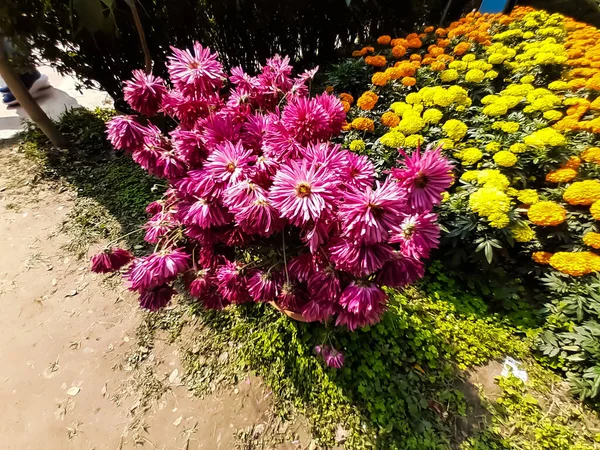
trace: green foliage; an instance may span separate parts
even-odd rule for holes
[[[343,91],[348,92],[357,98],[364,90],[365,85],[369,83],[371,73],[367,66],[362,61],[355,59],[350,60],[346,60],[338,64],[333,65],[326,73],[326,85],[333,86],[336,91]]]

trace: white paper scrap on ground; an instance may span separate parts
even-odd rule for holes
[[[507,356],[504,361],[501,376],[506,377],[512,373],[516,377],[520,379],[524,382],[527,382],[528,378],[527,372],[519,367],[521,363],[511,357]]]

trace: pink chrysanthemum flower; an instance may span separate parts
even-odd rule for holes
[[[280,168],[274,179],[273,185],[270,190],[270,200],[274,207],[279,211],[281,216],[290,220],[294,225],[301,226],[312,220],[317,220],[331,210],[337,195],[337,188],[336,177],[324,168],[317,169],[305,161],[298,162],[292,160]]]
[[[156,114],[161,107],[162,98],[166,91],[164,81],[160,77],[156,77],[151,74],[146,74],[141,70],[133,70],[133,79],[125,82],[125,86],[123,90],[125,99],[133,109],[147,116],[152,116]]]
[[[178,217],[182,224],[187,225],[194,225],[198,227],[206,229],[227,224],[230,220],[230,216],[228,215],[226,210],[214,201],[201,197],[194,196],[180,202],[178,212]]]
[[[369,244],[384,242],[388,237],[391,230],[396,230],[406,204],[405,194],[397,182],[388,178],[381,186],[378,182],[375,191],[368,187],[364,190],[351,190],[344,194],[344,201],[340,205],[338,215],[342,224],[343,236]]]
[[[262,148],[264,138],[268,132],[270,124],[272,121],[271,117],[263,114],[255,113],[247,117],[242,129],[242,137],[245,145],[250,148],[258,152]]]
[[[324,269],[313,273],[308,279],[307,284],[311,298],[327,300],[333,302],[337,300],[341,292],[341,283],[334,270],[330,265]]]
[[[331,261],[335,263],[336,269],[348,272],[356,276],[364,276],[375,272],[381,268],[387,261],[391,260],[394,254],[392,247],[384,243],[370,244],[360,244],[344,239],[337,239],[329,248],[331,256]]]
[[[302,157],[318,168],[324,167],[337,174],[338,174],[344,170],[348,163],[347,156],[350,152],[345,151],[341,151],[341,147],[337,144],[333,145],[329,143],[320,143],[316,144],[309,144],[301,149]]]
[[[164,204],[163,200],[158,200],[152,202],[148,204],[145,210],[146,212],[152,216],[154,216],[159,213],[163,212],[164,208]]]
[[[316,346],[314,350],[317,354],[322,356],[323,359],[327,366],[334,368],[341,368],[344,363],[344,356],[341,352],[330,346],[326,345]]]
[[[375,171],[373,165],[366,156],[349,152],[347,155],[347,163],[343,169],[341,178],[344,183],[350,187],[360,190],[366,189],[372,186],[375,176]]]
[[[323,135],[328,133],[329,125],[329,115],[322,105],[313,98],[300,97],[292,100],[284,107],[282,114],[282,123],[284,127],[291,131],[296,140],[304,145],[317,139],[321,139]]]
[[[200,119],[204,118],[222,106],[222,99],[216,94],[204,96],[188,96],[177,90],[170,90],[163,96],[162,109],[166,114],[179,120],[180,125],[188,129],[193,128]]]
[[[235,304],[239,304],[251,301],[251,297],[248,293],[247,284],[247,280],[243,273],[242,267],[236,262],[225,261],[227,262],[216,270],[217,286],[218,293],[225,299]]]
[[[423,277],[425,270],[423,262],[410,256],[404,256],[399,252],[395,252],[392,260],[387,262],[381,269],[376,279],[377,284],[384,286],[400,288],[410,284]]]
[[[223,309],[231,303],[225,299],[215,290],[210,290],[207,294],[203,295],[200,299],[201,302],[206,309],[219,311]]]
[[[196,129],[190,130],[185,130],[180,127],[178,127],[171,132],[172,143],[176,156],[187,164],[191,169],[201,167],[203,161],[208,154],[207,150],[203,144],[202,133]]]
[[[141,148],[144,143],[144,138],[147,132],[147,128],[140,124],[137,119],[133,116],[120,115],[113,118],[107,122],[107,135],[110,142],[116,149],[131,152]]]
[[[156,311],[166,306],[170,301],[173,295],[177,293],[170,285],[162,285],[141,292],[139,301],[142,308],[151,311]]]
[[[174,280],[179,274],[187,270],[190,257],[191,256],[179,249],[171,251],[164,251],[135,259],[124,276],[130,284],[130,290],[142,291],[146,291]]]
[[[289,262],[288,267],[288,271],[291,276],[296,279],[302,282],[307,281],[314,272],[316,268],[315,265],[313,255],[308,253],[304,253],[295,257]]]
[[[337,304],[330,301],[326,299],[310,299],[302,309],[302,314],[305,319],[309,322],[314,322],[316,321],[325,322],[337,311],[336,306]]]
[[[453,181],[452,170],[452,165],[441,154],[441,146],[433,150],[429,146],[421,156],[420,147],[410,157],[401,151],[404,156],[405,169],[400,169],[396,168],[392,169],[392,173],[400,182],[403,188],[407,189],[408,195],[408,204],[413,212],[426,212],[430,210],[441,201],[441,196],[444,191],[449,188]]]
[[[344,325],[352,331],[357,328],[375,324],[380,320],[381,316],[385,310],[387,296],[383,290],[373,283],[365,282],[352,282],[342,293],[339,302],[343,309],[337,316],[336,325]]]
[[[314,99],[326,112],[326,127],[319,131],[318,139],[328,139],[332,136],[337,135],[341,132],[343,124],[346,118],[346,114],[344,111],[341,101],[336,97],[327,93],[323,93]]]
[[[222,66],[217,60],[218,54],[210,52],[210,48],[203,48],[201,43],[195,42],[193,48],[193,53],[188,50],[182,50],[172,47],[171,48],[173,55],[168,57],[169,63],[167,67],[171,81],[181,92],[188,95],[192,95],[197,93],[204,94],[221,87],[223,81],[226,77]]]
[[[230,72],[229,81],[233,84],[239,89],[245,91],[250,94],[256,90],[259,86],[259,81],[256,77],[252,77],[243,70],[242,67],[238,66],[231,69]]]
[[[176,227],[178,223],[174,216],[168,212],[164,213],[160,212],[153,216],[143,227],[146,231],[144,239],[147,242],[151,244],[155,244],[164,236]]]
[[[263,151],[265,156],[278,162],[284,162],[290,159],[295,159],[301,156],[302,145],[296,138],[293,132],[280,122],[280,121],[269,123],[269,128],[264,140]]]
[[[293,68],[289,63],[291,59],[287,56],[283,57],[276,53],[272,58],[267,59],[266,63],[262,68],[262,74],[268,77],[273,81],[277,88],[285,92],[291,87],[292,81],[290,78]]]
[[[292,281],[285,281],[281,287],[277,296],[277,304],[282,308],[290,311],[297,312],[301,311],[308,299],[308,296],[306,291],[296,283]]]
[[[400,225],[398,232],[393,235],[389,241],[391,243],[399,243],[403,254],[418,259],[428,257],[431,249],[439,247],[440,229],[436,221],[438,216],[433,213],[422,213],[406,216]]]
[[[221,112],[216,114],[212,114],[205,118],[200,120],[197,125],[202,131],[202,138],[206,148],[211,149],[215,148],[227,143],[235,143],[239,141],[241,137],[241,124],[228,114]]]
[[[274,272],[256,270],[249,278],[247,284],[248,292],[255,302],[263,302],[274,301],[278,293],[279,285],[278,275]]]
[[[204,169],[199,169],[197,170],[191,170],[187,172],[187,176],[179,180],[175,184],[179,196],[191,195],[208,199],[213,200],[221,199],[226,186],[225,183],[218,181],[212,177],[211,173]]]
[[[321,246],[327,243],[330,237],[332,229],[334,228],[334,222],[322,219],[314,222],[310,223],[305,226],[305,233],[301,235],[302,241],[307,244],[311,253],[316,253]]]
[[[91,270],[96,273],[107,273],[117,271],[127,264],[133,259],[133,255],[126,250],[119,248],[113,248],[109,249],[106,249],[91,258]]]
[[[258,156],[255,164],[253,168],[254,172],[251,178],[256,182],[266,187],[270,187],[272,183],[272,178],[276,173],[280,166],[278,162],[266,156],[262,155]]]
[[[216,287],[212,282],[212,277],[209,269],[203,269],[197,272],[196,277],[189,285],[188,289],[191,296],[198,298],[200,298],[207,294]]]
[[[272,206],[266,198],[260,198],[255,200],[249,205],[245,207],[235,214],[235,219],[241,229],[248,234],[256,234],[267,237],[280,230],[284,222],[280,219],[278,211]]]
[[[252,155],[252,151],[243,148],[241,142],[237,142],[235,145],[227,141],[210,154],[205,163],[206,170],[218,181],[233,184],[245,178],[247,178],[250,172],[250,165],[255,161],[256,157]]]
[[[228,186],[224,192],[223,197],[223,204],[228,207],[229,211],[232,213],[236,213],[258,200],[265,199],[269,193],[265,189],[252,181],[248,180],[244,180],[235,184]]]
[[[218,238],[220,242],[230,247],[246,246],[254,240],[252,236],[244,232],[241,227],[236,224],[231,224],[224,229],[222,229],[218,234]]]

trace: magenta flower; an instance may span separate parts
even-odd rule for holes
[[[231,303],[226,300],[214,290],[211,290],[200,299],[200,300],[205,308],[211,310],[222,310]]]
[[[203,161],[208,154],[207,150],[204,146],[201,132],[197,130],[185,130],[180,127],[178,127],[171,132],[172,143],[175,151],[175,155],[181,160],[185,162],[190,168],[197,168],[201,167]]]
[[[269,158],[278,162],[283,162],[289,159],[296,159],[301,157],[302,146],[290,129],[280,122],[276,121],[269,124],[269,129],[264,139],[263,148],[264,155]]]
[[[112,248],[110,249],[106,249],[91,258],[91,270],[96,273],[106,273],[113,272],[118,270],[127,264],[133,259],[133,255],[126,250],[119,248]]]
[[[247,282],[248,292],[255,302],[263,302],[274,301],[278,293],[279,285],[278,275],[274,272],[257,270],[252,273]]]
[[[381,316],[385,310],[387,296],[383,290],[373,283],[363,282],[352,282],[342,293],[339,302],[343,309],[337,316],[336,325],[344,325],[352,331],[357,328],[375,324],[380,320]]]
[[[314,99],[303,97],[292,99],[285,107],[282,114],[282,125],[291,132],[297,141],[304,145],[314,140],[323,138],[323,136],[328,134],[329,126],[329,115],[322,105]]]
[[[199,94],[205,94],[215,89],[220,88],[225,77],[222,66],[217,60],[218,55],[215,53],[211,53],[209,48],[203,48],[200,43],[195,42],[193,48],[193,53],[188,50],[182,50],[171,47],[173,55],[168,57],[169,63],[167,67],[169,71],[170,78],[174,85],[183,93],[188,95]]]
[[[296,283],[292,281],[285,281],[281,287],[277,296],[277,304],[282,308],[290,311],[297,312],[301,311],[308,299],[308,296],[305,290]]]
[[[257,234],[266,237],[271,236],[275,231],[280,231],[283,226],[283,221],[280,219],[278,211],[264,198],[253,201],[250,205],[245,207],[235,214],[235,219],[242,230],[249,234]]]
[[[139,258],[135,259],[124,276],[128,280],[131,290],[135,290],[140,292],[150,290],[173,280],[181,273],[187,270],[190,256],[180,249],[170,251],[163,251]]]
[[[217,291],[222,297],[232,303],[239,304],[251,301],[251,297],[248,293],[247,284],[247,280],[243,273],[242,267],[236,262],[225,261],[227,262],[225,264],[217,268],[216,275],[217,281]]]
[[[247,74],[242,68],[238,66],[231,69],[229,79],[229,81],[233,84],[239,89],[245,91],[249,94],[258,89],[260,83],[258,79]]]
[[[344,363],[344,355],[339,351],[332,347],[327,345],[321,346],[315,346],[315,352],[322,357],[327,366],[338,369],[342,367]]]
[[[177,181],[175,184],[178,194],[183,197],[189,195],[206,198],[206,199],[217,200],[221,198],[225,188],[225,183],[219,182],[213,178],[211,174],[205,169],[199,169],[197,170],[190,170],[187,172],[187,176]]]
[[[290,261],[287,268],[290,275],[296,279],[302,282],[307,281],[314,272],[316,268],[315,265],[313,255],[308,253],[304,253],[297,256]]]
[[[218,232],[218,238],[220,242],[230,247],[240,247],[245,246],[254,241],[254,237],[246,233],[237,225],[230,225]]]
[[[141,70],[133,70],[133,79],[125,82],[125,86],[123,90],[125,99],[133,109],[147,116],[152,116],[156,114],[161,107],[162,98],[166,91],[164,81],[160,77],[156,77],[151,74],[146,74]]]
[[[163,212],[164,206],[164,204],[162,200],[157,200],[159,201],[154,201],[148,204],[145,210],[149,214],[153,216],[159,213]]]
[[[226,142],[213,151],[206,160],[205,167],[209,174],[216,180],[221,182],[233,184],[249,176],[250,165],[255,161],[256,157],[252,155],[252,151],[243,148],[241,142],[237,142],[235,145],[229,142]]]
[[[269,129],[272,118],[267,115],[255,113],[250,115],[247,117],[242,129],[242,136],[244,144],[249,148],[251,148],[256,151],[260,151],[263,144],[263,141]]]
[[[350,152],[340,150],[341,146],[337,144],[333,145],[329,143],[319,143],[317,144],[309,144],[305,147],[301,149],[301,153],[304,159],[315,166],[317,169],[323,167],[335,173],[339,173],[347,167],[348,162],[347,157],[350,153]]]
[[[426,212],[430,210],[436,205],[440,203],[442,193],[451,186],[453,181],[452,166],[441,154],[441,146],[433,150],[428,146],[422,156],[419,148],[410,156],[401,151],[404,156],[404,163],[407,169],[392,169],[392,173],[407,191],[407,196],[408,204],[413,212]]]
[[[433,213],[422,213],[406,216],[400,225],[399,231],[392,236],[389,242],[401,244],[401,250],[404,255],[413,257],[417,259],[428,257],[431,249],[439,247],[440,229],[436,222],[438,216]]]
[[[222,100],[218,95],[214,94],[202,96],[191,96],[185,95],[181,92],[176,90],[167,91],[162,100],[162,111],[180,121],[180,125],[188,129],[193,128],[199,120],[206,117],[212,112],[222,106]]]
[[[194,196],[180,202],[177,216],[183,225],[194,225],[200,228],[206,229],[227,224],[230,220],[226,210],[216,202],[205,198]]]
[[[425,270],[423,262],[418,259],[409,256],[405,256],[398,252],[395,252],[392,260],[384,264],[377,276],[376,281],[379,285],[398,288],[406,286],[423,277]]]
[[[368,187],[363,191],[355,190],[348,191],[344,196],[344,200],[340,206],[338,215],[342,224],[343,236],[369,244],[373,244],[385,241],[388,237],[391,230],[396,230],[402,214],[406,205],[405,195],[398,183],[388,178],[381,186],[378,182],[375,191]]]
[[[305,319],[310,322],[320,321],[324,323],[337,311],[336,304],[324,298],[320,298],[316,299],[312,299],[306,303],[302,310],[302,314]]]
[[[197,272],[196,277],[189,285],[188,289],[191,296],[198,298],[200,298],[216,287],[212,283],[212,279],[209,269],[204,269]]]
[[[375,175],[375,171],[373,165],[366,156],[348,152],[347,157],[347,162],[342,171],[342,181],[347,185],[359,190],[363,190],[372,187]]]
[[[308,290],[312,298],[319,298],[326,299],[331,302],[335,302],[341,293],[341,286],[339,278],[337,277],[333,267],[329,266],[322,270],[315,272],[309,277],[307,282]]]
[[[384,243],[370,244],[359,244],[346,239],[338,239],[329,246],[331,256],[331,260],[335,265],[336,269],[345,271],[357,276],[364,276],[375,272],[381,268],[385,263],[393,258],[394,253],[392,247]]]
[[[146,127],[139,123],[137,119],[133,116],[120,115],[113,118],[107,122],[107,135],[110,142],[116,149],[131,152],[141,148],[144,143],[144,137],[147,131]]]
[[[205,118],[197,122],[197,127],[202,130],[202,139],[207,149],[212,149],[227,143],[235,143],[239,141],[241,137],[241,125],[229,114],[221,112],[216,114],[212,114]]]
[[[280,166],[278,162],[268,157],[263,155],[258,157],[254,166],[254,172],[252,176],[253,180],[258,183],[265,186],[271,186],[273,176],[275,175]]]
[[[327,126],[320,131],[318,137],[321,139],[328,139],[332,136],[337,135],[341,132],[343,124],[346,118],[346,114],[344,111],[341,101],[336,97],[327,93],[323,93],[315,98],[315,102],[321,106],[326,111],[326,120]]]
[[[160,212],[152,217],[143,227],[146,229],[144,240],[151,244],[155,244],[163,237],[177,226],[177,221],[172,214]]]
[[[290,160],[286,165],[282,166],[274,178],[273,185],[270,190],[270,199],[273,206],[279,211],[281,216],[290,220],[294,225],[301,226],[305,224],[310,220],[316,220],[332,209],[337,193],[335,175],[324,168],[317,169],[305,161],[298,162]]]
[[[173,295],[177,293],[171,286],[167,285],[161,285],[141,292],[139,301],[142,308],[154,312],[166,306],[170,301]]]
[[[307,244],[311,253],[317,252],[320,247],[328,242],[334,222],[326,220],[319,220],[311,224],[308,224],[305,228],[305,232],[301,240]]]
[[[252,204],[256,201],[263,200],[267,197],[268,192],[257,184],[249,180],[244,180],[235,184],[228,186],[223,195],[223,204],[228,207],[229,211],[233,213],[236,213],[248,206]]]

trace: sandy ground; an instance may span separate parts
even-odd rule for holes
[[[30,164],[10,146],[0,145],[0,325],[0,437],[2,450],[135,449],[234,449],[233,431],[256,425],[263,430],[270,408],[269,393],[256,378],[247,378],[234,390],[217,393],[203,399],[194,398],[181,383],[178,349],[159,340],[145,363],[159,394],[146,404],[128,387],[140,382],[140,370],[132,371],[125,360],[135,345],[135,330],[141,317],[134,298],[117,282],[110,283],[89,271],[87,261],[78,260],[61,248],[68,238],[59,232],[61,224],[73,204],[74,194],[67,189],[63,192],[33,179]],[[301,446],[294,442],[275,448],[295,449]]]

